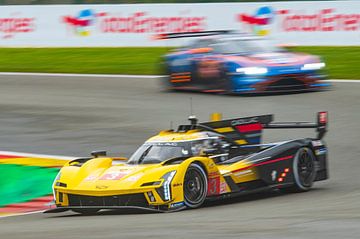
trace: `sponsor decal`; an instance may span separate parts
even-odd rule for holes
[[[212,169],[215,167],[215,163],[211,161],[210,162],[208,165],[209,168]],[[217,174],[217,171],[216,172]]]
[[[237,20],[242,24],[245,31],[249,31],[255,35],[264,36],[269,35],[270,33],[271,24],[276,21],[275,27],[280,31],[287,32],[330,32],[343,31],[347,32],[360,31],[360,13],[344,13],[338,12],[338,9],[334,8],[325,8],[317,10],[311,13],[306,13],[305,10],[297,9],[284,9],[274,10],[272,7],[264,6],[257,9],[253,14],[243,13],[237,14]]]
[[[238,21],[239,21],[244,24],[246,28],[250,29],[252,33],[253,33],[260,36],[264,36],[269,35],[270,31],[268,27],[272,22],[275,16],[275,12],[274,11],[271,7],[267,6],[263,6],[263,7],[258,8],[253,15],[244,14],[244,13],[238,15]]]
[[[315,147],[323,146],[323,144],[321,140],[314,140],[316,141],[312,141],[312,145]]]
[[[168,17],[150,16],[145,10],[140,12],[136,12],[127,16],[117,15],[112,15],[105,18],[101,19],[100,27],[102,32],[107,33],[166,33],[171,32],[175,33],[182,32],[193,32],[204,31],[206,28],[206,17],[200,16],[166,16]]]
[[[221,182],[220,185],[220,194],[227,193],[228,192],[227,187],[227,186],[226,182]]]
[[[299,11],[294,12],[293,10],[281,10],[277,12],[280,17],[280,26],[283,31],[288,32],[323,32],[346,31],[356,31],[360,30],[360,14],[356,13],[339,13],[333,8],[324,8],[326,9],[321,9],[314,13],[307,14],[305,13],[299,13]]]
[[[147,142],[143,145],[149,145],[164,146],[176,146],[179,144],[175,142],[153,142],[149,141],[151,142]]]
[[[323,148],[321,149],[315,150],[315,154],[318,155],[322,155],[327,153],[327,149]]]
[[[127,181],[134,182],[139,180],[143,174],[136,174],[138,175],[129,176],[131,177],[127,178]]]
[[[3,39],[12,38],[16,35],[19,34],[24,34],[34,32],[36,28],[35,20],[37,20],[33,17],[23,17],[19,16],[18,17],[19,13],[14,13],[7,17],[0,18],[0,30],[1,36]]]
[[[272,182],[273,181],[275,181],[277,177],[277,171],[275,170],[274,169],[271,173]]]
[[[81,36],[89,36],[91,33],[91,29],[94,25],[98,17],[101,17],[106,16],[106,13],[96,13],[94,10],[90,9],[84,9],[79,12],[76,16],[64,16],[62,19],[63,22],[71,28],[76,35]]]
[[[184,202],[178,202],[176,203],[170,204],[170,208],[173,208],[171,209],[180,207],[184,206]]]
[[[258,117],[253,117],[249,118],[243,119],[238,119],[231,121],[231,125],[234,126],[247,124],[258,123],[259,121]]]
[[[110,172],[105,174],[99,179],[102,180],[118,180],[122,178],[128,174],[129,173],[119,172]]]
[[[127,172],[131,169],[125,168],[121,168],[117,170],[120,172]]]
[[[182,151],[182,154],[187,155],[189,154],[189,151],[185,149],[180,150]]]
[[[322,124],[326,124],[327,122],[327,112],[320,112],[319,115],[319,123]]]
[[[96,185],[96,189],[105,189],[109,187],[105,185]]]
[[[172,187],[176,187],[184,185],[181,183],[176,183],[172,185],[174,186]]]
[[[74,16],[66,16],[62,17],[62,22],[69,26],[76,35],[81,36],[89,36],[94,29],[101,33],[113,34],[134,33],[157,33],[180,32],[193,32],[204,31],[206,28],[206,17],[202,16],[179,16],[151,16],[148,12],[142,11],[131,13],[128,16],[120,13],[113,14],[105,12],[97,12],[91,9],[83,9]]]
[[[95,177],[97,176],[91,175],[87,177],[83,180],[86,181],[93,181],[97,178]]]

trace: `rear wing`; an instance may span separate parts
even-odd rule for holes
[[[185,32],[173,33],[169,33],[159,34],[154,36],[154,39],[160,40],[167,39],[181,38],[194,37],[198,37],[209,36],[226,34],[234,32],[233,30],[214,30],[212,31],[191,32]]]
[[[263,125],[269,124],[273,119],[273,115],[260,115],[262,116],[257,116],[242,118],[233,119],[216,121],[201,123],[197,126],[205,130],[210,130],[217,133],[221,134],[234,143],[240,145],[247,145],[260,144],[261,140]]]
[[[282,129],[303,128],[316,128],[317,134],[317,139],[322,139],[325,135],[327,131],[328,116],[328,112],[324,111],[322,112],[318,112],[317,115],[317,122],[314,123],[310,122],[270,122],[266,124],[263,124],[263,128],[266,129]]]
[[[317,139],[322,139],[327,131],[328,113],[324,111],[325,112],[317,112],[317,122],[273,122],[274,118],[274,115],[265,115],[242,118],[223,120],[201,123],[196,127],[205,130],[209,130],[223,135],[230,140],[239,145],[255,145],[261,143],[262,129],[272,129],[311,128],[315,128],[317,132]]]

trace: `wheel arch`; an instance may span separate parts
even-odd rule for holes
[[[209,173],[209,171],[203,162],[196,160],[192,162],[192,164],[196,164],[200,166],[204,171],[205,172],[207,177],[208,177]]]
[[[187,165],[184,177],[183,186],[183,200],[186,207],[191,208],[197,208],[201,206],[206,199],[208,191],[208,170],[205,163],[201,160],[189,160],[188,165]],[[196,178],[199,180],[194,180],[193,176],[187,177],[187,174],[188,170],[197,171],[198,171],[198,175]],[[200,194],[194,197],[196,198],[191,198],[194,196],[193,192],[192,192],[194,189],[195,193],[199,193]],[[197,181],[198,185],[199,186],[191,186],[196,183]],[[206,158],[203,159],[206,160]],[[188,174],[191,175],[193,174]]]

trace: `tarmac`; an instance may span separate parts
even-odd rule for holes
[[[316,112],[325,110],[329,112],[329,131],[325,137],[329,150],[330,180],[316,183],[310,192],[289,194],[277,192],[264,193],[228,200],[208,203],[202,208],[172,213],[147,213],[140,211],[104,211],[95,216],[81,216],[75,213],[47,214],[38,213],[19,216],[0,218],[0,238],[12,239],[17,238],[142,238],[307,238],[325,238],[329,239],[348,238],[360,238],[360,148],[357,144],[360,138],[360,84],[348,82],[336,83],[327,91],[296,94],[257,96],[232,96],[183,92],[177,93],[164,91],[158,79],[120,79],[116,78],[59,76],[55,77],[30,75],[25,76],[1,75],[0,80],[0,150],[71,156],[87,156],[92,150],[106,149],[111,155],[128,156],[145,140],[159,131],[187,122],[187,116],[194,114],[202,121],[208,121],[210,112],[221,112],[224,118],[230,118],[266,114],[275,114],[275,121],[315,121]],[[264,142],[316,136],[313,130],[269,130],[264,132]]]

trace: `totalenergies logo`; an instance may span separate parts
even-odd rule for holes
[[[255,34],[261,36],[265,36],[269,34],[270,34],[269,26],[272,22],[274,18],[275,14],[275,13],[271,7],[265,6],[258,9],[257,9],[254,15],[243,14],[239,14],[238,16],[238,20],[244,24]]]
[[[91,29],[94,25],[98,17],[104,16],[107,14],[105,13],[94,13],[96,12],[90,9],[84,9],[86,10],[82,10],[76,15],[78,16],[66,16],[62,19],[64,23],[65,23],[72,28],[75,33],[76,34],[80,36],[89,36],[91,33]]]

